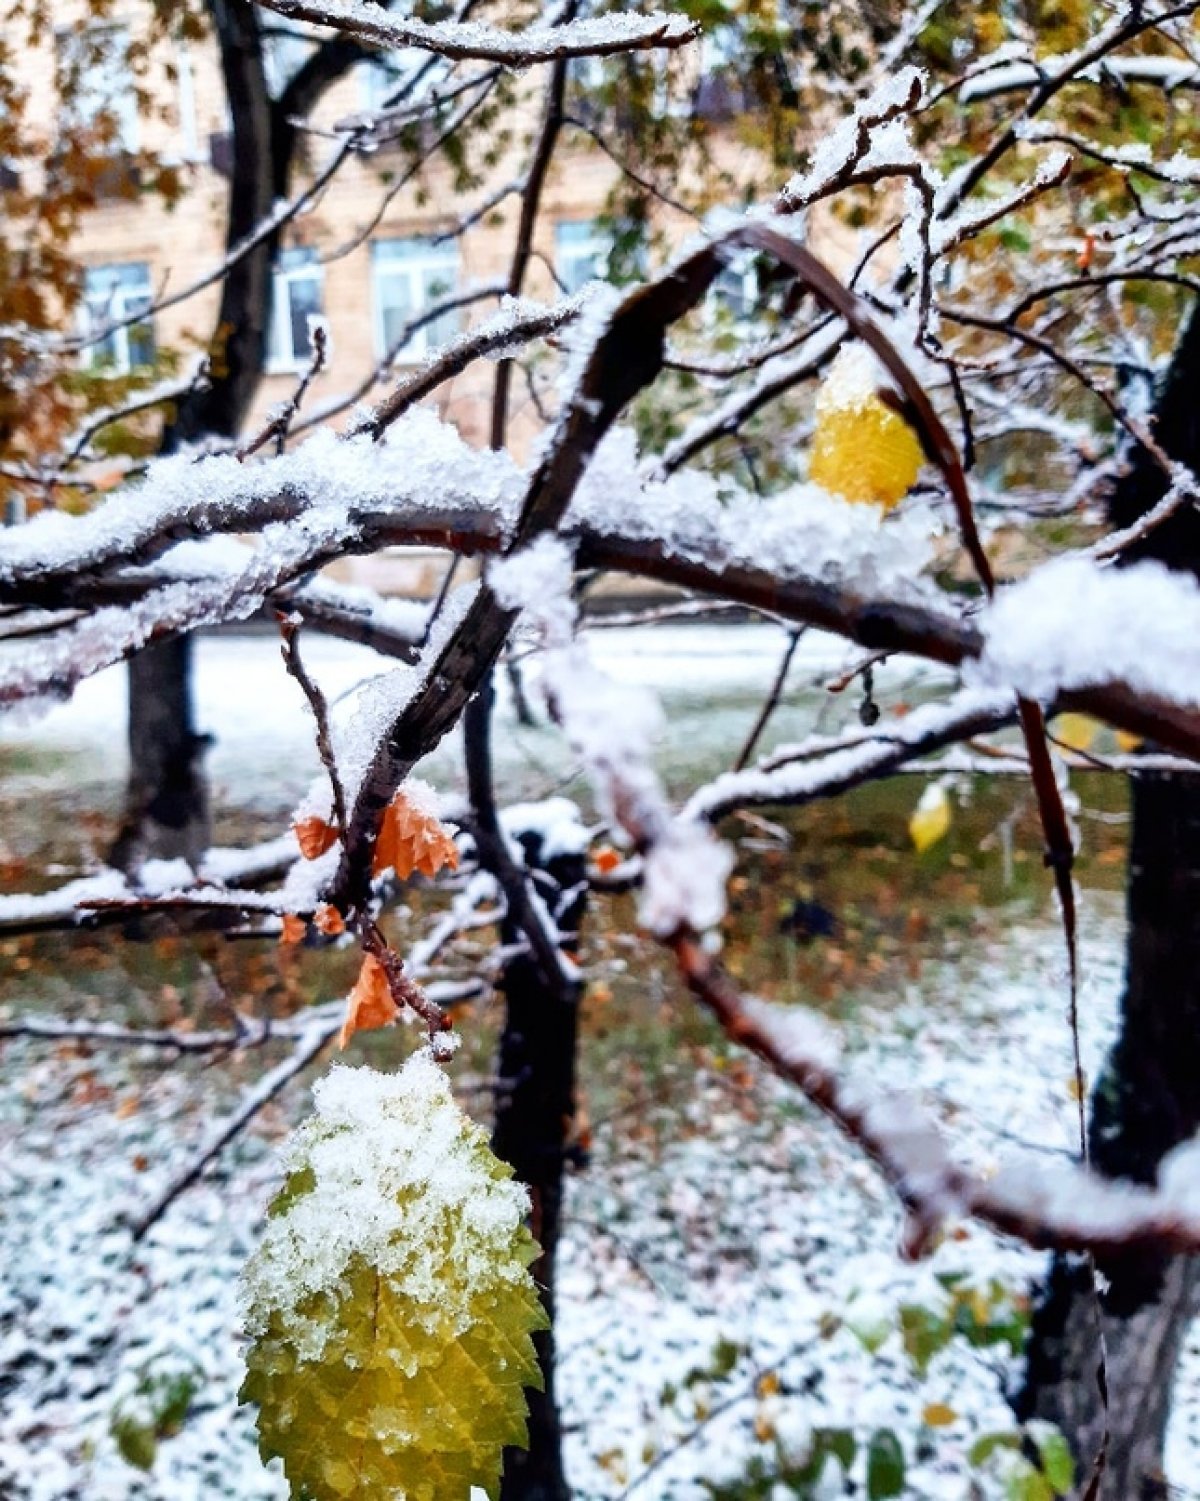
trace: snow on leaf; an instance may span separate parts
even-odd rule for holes
[[[345,931],[345,921],[340,911],[335,907],[329,904],[322,904],[313,915],[314,926],[323,934],[327,936],[337,936]]]
[[[445,866],[455,869],[458,863],[458,850],[451,835],[430,809],[423,785],[411,779],[395,795],[385,810],[374,850],[373,874],[378,875],[391,868],[400,879],[407,879],[416,871],[432,878]]]
[[[523,1223],[529,1198],[487,1146],[486,1135],[455,1105],[446,1077],[427,1054],[418,1053],[395,1076],[337,1066],[314,1090],[316,1110],[285,1148],[288,1179],[271,1207],[263,1241],[245,1269],[242,1291],[250,1343],[242,1400],[256,1403],[263,1458],[281,1457],[292,1496],[319,1501],[372,1501],[385,1497],[421,1497],[423,1501],[466,1501],[473,1485],[497,1494],[503,1447],[527,1443],[524,1387],[541,1383],[531,1334],[547,1322],[528,1268],[538,1250]]]
[[[852,346],[839,353],[817,397],[815,429],[809,467],[811,482],[848,500],[876,504],[891,510],[912,486],[924,461],[919,439],[907,422],[880,399],[877,389],[885,384],[871,354],[862,346]]]
[[[382,963],[373,955],[366,954],[355,984],[348,999],[346,1016],[339,1035],[339,1045],[343,1050],[357,1031],[377,1029],[390,1024],[399,1013],[390,988],[386,971]]]

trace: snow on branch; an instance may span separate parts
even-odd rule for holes
[[[960,741],[1014,723],[1018,710],[1013,692],[961,692],[945,704],[926,704],[887,726],[857,733],[840,743],[782,748],[757,766],[723,775],[694,792],[684,810],[684,817],[712,822],[740,808],[797,804],[838,794],[869,780],[889,774],[909,762]]]
[[[1086,558],[1064,558],[1047,563],[1020,582],[1003,589],[982,619],[985,647],[970,675],[987,686],[1003,684],[1045,702],[1066,692],[1120,682],[1133,691],[1155,696],[1200,715],[1200,586],[1194,577],[1147,561],[1125,568],[1105,567]]]
[[[391,15],[359,0],[257,0],[262,7],[290,19],[328,27],[385,50],[416,47],[448,59],[491,62],[518,69],[569,58],[607,56],[655,48],[678,48],[699,37],[699,27],[685,16],[664,14],[613,14],[552,25],[538,24],[516,32],[475,21],[428,22]]]
[[[1031,1157],[1006,1166],[992,1179],[978,1177],[954,1162],[935,1124],[912,1098],[880,1094],[866,1081],[841,1073],[837,1040],[824,1020],[800,1006],[781,1006],[744,996],[693,936],[681,932],[668,941],[691,992],[714,1015],[730,1039],[754,1052],[777,1074],[795,1085],[874,1160],[908,1212],[905,1247],[910,1256],[926,1252],[949,1217],[970,1217],[1037,1248],[1109,1253],[1138,1249],[1190,1253],[1200,1249],[1200,1140],[1187,1141],[1164,1160],[1157,1189],[1113,1182],[1080,1167],[1049,1164]]]
[[[241,463],[234,455],[174,456],[154,462],[145,479],[82,517],[43,511],[29,523],[0,533],[0,602],[18,602],[50,584],[151,560],[182,540],[260,529],[277,522],[302,523],[300,528],[353,527],[354,519],[371,510],[400,512],[435,495],[443,529],[455,510],[484,506],[504,512],[511,508],[519,489],[519,472],[509,456],[472,450],[451,427],[429,412],[414,412],[387,444],[376,444],[367,437],[341,439],[329,431],[319,431],[294,451],[257,463]]]

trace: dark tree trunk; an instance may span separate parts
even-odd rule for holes
[[[529,1188],[532,1204],[531,1229],[542,1249],[532,1270],[551,1324],[534,1338],[546,1387],[529,1393],[529,1448],[506,1451],[501,1501],[570,1501],[563,1467],[561,1426],[555,1390],[555,1267],[561,1220],[564,1170],[571,1149],[576,1107],[575,1067],[578,1000],[547,983],[533,956],[520,955],[505,966],[501,984],[506,1000],[506,1020],[499,1053],[497,1098],[493,1147]],[[585,874],[582,859],[551,861],[550,872],[558,889],[571,889]],[[582,895],[561,919],[568,931],[582,918]],[[512,929],[502,936],[507,944],[521,936]]]
[[[196,734],[190,642],[176,641],[151,648],[129,663],[129,742],[131,765],[123,826],[112,853],[113,862],[130,869],[141,858],[169,852],[195,858],[209,842],[208,799],[201,754],[208,738]],[[258,10],[250,0],[209,0],[207,7],[217,39],[233,137],[226,234],[227,252],[240,244],[267,218],[275,201],[288,195],[299,134],[291,120],[304,115],[326,87],[364,55],[356,44],[337,37],[315,51],[277,99],[272,101],[267,85]],[[232,439],[241,432],[263,375],[270,308],[271,278],[279,237],[276,232],[236,260],[224,275],[213,343],[215,374],[208,389],[195,391],[180,403],[175,420],[164,432],[160,451],[166,454],[209,437]]]
[[[1094,1165],[1104,1174],[1152,1184],[1163,1155],[1200,1129],[1200,778],[1148,777],[1134,785],[1128,902],[1128,965],[1120,1035],[1094,1091],[1090,1134]],[[1097,1495],[1119,1501],[1161,1496],[1162,1451],[1173,1377],[1183,1338],[1195,1307],[1200,1270],[1195,1259],[1140,1256],[1098,1265],[1109,1286],[1097,1308],[1089,1266],[1079,1258],[1055,1258],[1033,1319],[1024,1388],[1017,1402],[1018,1416],[1049,1418],[1068,1435],[1085,1478],[1102,1442],[1106,1418],[1099,1382],[1098,1318],[1102,1321],[1107,1349],[1108,1421],[1111,1432],[1107,1469]]]
[[[192,641],[184,636],[146,648],[129,662],[129,698],[128,737],[130,768],[124,823],[111,855],[114,864],[133,871],[145,860],[184,858],[195,867],[209,844],[208,796],[202,761],[207,739],[196,731],[191,689]]]
[[[542,1251],[532,1269],[550,1325],[535,1338],[544,1389],[529,1392],[528,1447],[505,1450],[501,1501],[570,1501],[562,1460],[562,1433],[555,1389],[555,1269],[562,1214],[564,1175],[568,1160],[579,1155],[574,1139],[576,1111],[576,1051],[580,985],[561,970],[554,942],[531,902],[526,883],[531,879],[567,948],[573,952],[587,908],[586,859],[582,853],[548,857],[540,833],[519,834],[523,862],[518,864],[498,820],[493,791],[491,736],[494,690],[491,678],[468,707],[464,719],[466,766],[479,862],[497,879],[507,901],[500,941],[513,950],[498,981],[505,998],[505,1018],[498,1051],[493,1148],[528,1188],[531,1202],[530,1228]]]
[[[1146,776],[1134,781],[1127,895],[1127,964],[1118,1039],[1094,1090],[1089,1133],[1094,1166],[1107,1176],[1154,1183],[1163,1155],[1200,1129],[1200,776]],[[1108,1427],[1107,1463],[1094,1495],[1106,1501],[1141,1501],[1164,1496],[1163,1451],[1173,1379],[1183,1339],[1200,1297],[1200,1266],[1195,1259],[1140,1256],[1099,1263],[1104,1292],[1097,1297],[1089,1265],[1078,1257],[1054,1258],[1032,1320],[1023,1385],[1014,1403],[1019,1418],[1045,1417],[1060,1426],[1078,1459],[1078,1484],[1085,1489]],[[1200,314],[1193,314],[1183,333],[1155,408],[1157,440],[1175,457],[1194,465],[1200,456],[1200,411],[1194,398],[1200,379]],[[1200,516],[1187,507],[1141,543],[1130,557],[1157,558],[1173,567],[1196,570],[1200,562]],[[1166,481],[1140,450],[1118,483],[1111,514],[1121,526],[1133,522],[1163,494]],[[1106,1349],[1107,1410],[1102,1391],[1100,1327]]]

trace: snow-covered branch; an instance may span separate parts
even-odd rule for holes
[[[617,14],[553,24],[536,24],[518,32],[475,21],[426,22],[389,14],[375,6],[349,0],[258,0],[263,7],[289,19],[328,27],[385,50],[418,48],[448,59],[492,62],[518,69],[574,57],[601,57],[654,48],[678,48],[698,37],[700,29],[685,16],[656,14]]]

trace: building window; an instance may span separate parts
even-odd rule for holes
[[[149,318],[129,324],[125,320],[150,308],[152,298],[149,265],[139,262],[86,268],[83,309],[86,333],[98,333],[102,336],[85,348],[84,359],[88,368],[113,374],[123,374],[152,365],[155,355],[153,328]]]
[[[555,231],[555,263],[556,273],[566,293],[572,296],[591,280],[607,277],[610,246],[609,238],[602,234],[593,220],[559,221]]]
[[[111,144],[114,149],[130,153],[137,151],[139,131],[137,90],[129,65],[129,34],[125,26],[104,24],[60,31],[56,34],[64,114],[70,126],[88,128],[103,125],[112,130]]]
[[[302,28],[281,21],[263,28],[262,34],[264,71],[269,92],[274,99],[280,98],[291,81],[305,64],[315,48],[315,38]]]
[[[418,328],[405,340],[404,330],[420,313],[452,294],[457,281],[458,263],[457,247],[451,242],[442,243],[416,237],[372,242],[372,271],[376,317],[376,334],[379,357],[421,359],[431,348],[453,337],[460,329],[460,311],[454,308]]]
[[[751,252],[736,252],[723,266],[713,283],[711,296],[716,306],[738,324],[753,319],[759,310],[761,301],[760,260]]]
[[[322,313],[322,270],[314,250],[302,247],[282,251],[277,260],[273,274],[271,314],[268,335],[268,368],[275,371],[292,370],[305,363],[310,355],[309,318]]]

